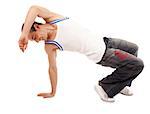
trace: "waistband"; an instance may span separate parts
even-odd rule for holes
[[[95,64],[101,64],[102,61],[105,55],[107,50],[107,46],[109,39],[110,38],[104,37],[103,36],[103,40],[106,46],[106,48],[101,60]]]

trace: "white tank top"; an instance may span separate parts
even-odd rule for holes
[[[55,39],[53,41],[51,40],[46,41],[45,43],[48,44],[54,44],[61,50],[73,51],[81,53],[87,56],[88,58],[96,63],[100,61],[105,51],[106,46],[103,40],[103,38],[101,38],[93,33],[87,29],[83,27],[79,24],[77,23],[73,20],[69,18],[59,22],[57,22],[57,31]]]

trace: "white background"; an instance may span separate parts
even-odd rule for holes
[[[149,33],[150,25],[150,5],[149,0],[5,0],[0,2],[0,114],[8,114],[12,113],[17,114],[70,114],[77,114],[81,113],[90,114],[109,114],[116,113],[114,114],[141,113],[150,113],[149,107],[150,105],[150,89],[149,91],[150,83],[149,66],[150,62],[149,59],[150,31]],[[36,95],[41,92],[50,92],[50,85],[48,75],[48,60],[43,48],[44,44],[43,42],[38,43],[30,42],[27,50],[24,54],[19,50],[17,42],[21,33],[20,29],[30,5],[39,5],[45,7],[54,12],[60,13],[60,14],[71,17],[77,20],[77,21],[93,31],[99,33],[100,37],[106,36],[110,37],[121,38],[138,44],[140,48],[139,51],[139,57],[143,59],[145,64],[145,69],[133,83],[132,88],[134,92],[134,96],[128,97],[119,94],[115,97],[116,101],[115,103],[108,103],[102,102],[94,90],[94,86],[98,80],[104,77],[113,71],[113,69],[99,66],[90,61],[84,56],[77,53],[63,52],[58,51],[57,59],[58,73],[58,85],[56,97],[49,99],[38,98]]]

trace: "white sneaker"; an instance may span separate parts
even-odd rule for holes
[[[133,94],[134,93],[130,90],[129,89],[127,86],[123,88],[120,92],[122,94],[128,96],[132,96]]]
[[[101,100],[102,100],[106,102],[114,102],[116,100],[113,98],[109,98],[107,94],[101,86],[97,85],[95,85],[95,89],[99,96],[100,96]]]

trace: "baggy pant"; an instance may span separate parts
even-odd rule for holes
[[[104,37],[104,41],[106,45],[106,49],[101,61],[96,64],[101,64],[102,66],[106,66],[114,68],[116,68],[114,72],[106,77],[99,81],[99,85],[103,88],[110,98],[111,98],[117,94],[126,86],[131,86],[132,81],[140,74],[144,67],[143,61],[141,59],[137,58],[138,47],[137,45],[124,40],[119,39],[109,38]]]

